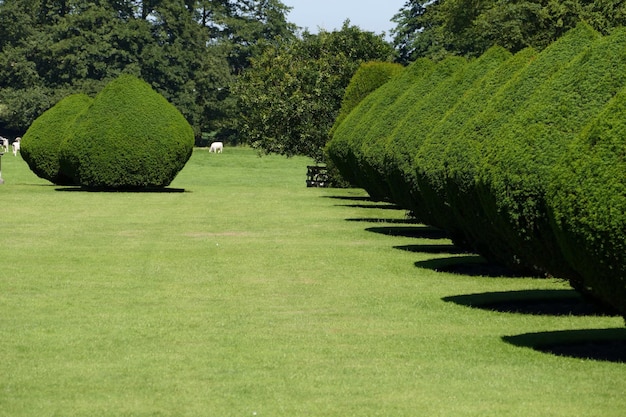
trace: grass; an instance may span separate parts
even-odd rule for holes
[[[309,189],[305,188],[306,158],[259,157],[247,148],[227,148],[221,156],[199,149],[173,183],[171,193],[96,193],[61,190],[32,175],[20,157],[2,156],[1,208],[4,214],[0,244],[0,416],[574,416],[622,416],[626,414],[626,364],[551,355],[524,346],[524,340],[534,342],[583,330],[622,335],[622,318],[588,315],[521,314],[469,307],[491,295],[567,292],[567,286],[559,281],[438,272],[440,265],[472,257],[455,250],[448,241],[424,226],[404,223],[405,213],[388,206],[367,202],[361,190]]]

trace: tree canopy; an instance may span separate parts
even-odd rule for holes
[[[448,54],[467,56],[479,56],[492,46],[497,45],[515,53],[529,46],[541,50],[559,38],[580,21],[585,21],[602,34],[610,34],[613,29],[626,24],[626,3],[622,0],[514,0],[407,0],[404,6],[392,19],[397,25],[393,32],[394,44],[399,51],[401,60],[405,62],[413,61],[418,57],[440,58]]]
[[[22,132],[42,113],[64,97],[74,93],[96,94],[108,82],[124,72],[141,77],[179,109],[193,126],[197,137],[204,131],[215,131],[227,125],[232,111],[227,92],[233,76],[249,65],[249,60],[260,42],[293,37],[296,27],[285,20],[285,13],[290,9],[277,0],[208,1],[204,0],[0,0],[0,22],[3,32],[0,42],[0,127]]]

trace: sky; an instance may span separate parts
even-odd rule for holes
[[[303,28],[308,28],[311,33],[318,33],[318,27],[330,31],[340,28],[345,20],[349,18],[351,25],[358,26],[361,30],[374,32],[378,34],[384,31],[388,35],[395,26],[391,19],[405,4],[407,0],[282,0],[283,4],[293,8],[287,16],[287,20]]]

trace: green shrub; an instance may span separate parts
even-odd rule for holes
[[[86,110],[93,100],[89,96],[82,94],[74,94],[63,99],[36,119],[24,135],[21,142],[21,155],[34,173],[40,177],[58,185],[69,185],[73,183],[72,176],[61,170],[59,150],[63,141],[70,134],[73,124],[80,113]]]
[[[330,132],[331,139],[336,129],[354,109],[365,98],[379,87],[400,74],[404,71],[404,67],[400,64],[385,62],[368,62],[362,64],[352,78],[345,92],[339,114]],[[338,176],[336,172],[342,173],[336,166],[336,159],[339,159],[342,166],[346,165],[349,156],[345,155],[339,158],[333,159],[328,153],[334,145],[328,145],[325,150],[329,173],[334,177]],[[357,184],[349,171],[344,178],[353,185]],[[342,182],[337,178],[334,178],[330,181],[335,184]],[[342,145],[344,152],[348,150],[346,146]],[[330,152],[342,152],[336,149]],[[344,167],[343,171],[350,170]],[[339,139],[333,144],[337,145]]]
[[[425,59],[420,59],[404,69],[401,73],[367,96],[349,113],[341,123],[336,126],[333,136],[327,147],[327,153],[344,177],[354,185],[365,188],[373,199],[388,199],[389,193],[383,182],[383,176],[377,175],[367,179],[362,164],[362,147],[370,145],[381,137],[376,130],[379,125],[366,122],[374,115],[379,115],[373,119],[379,122],[392,119],[388,114],[394,102],[407,94],[407,90],[430,75],[434,67],[432,61]],[[388,134],[389,130],[380,133]]]
[[[453,139],[459,136],[469,121],[483,110],[487,102],[492,99],[503,86],[535,59],[537,54],[532,48],[528,48],[511,57],[489,73],[466,91],[462,98],[443,118],[434,128],[426,138],[417,153],[414,160],[417,182],[422,199],[421,203],[425,207],[420,211],[427,211],[432,224],[447,231],[456,243],[465,246],[471,245],[466,240],[461,225],[457,224],[451,208],[447,194],[447,183],[450,177],[449,170],[454,170],[449,161],[445,160],[446,151]]]
[[[446,197],[456,225],[461,228],[465,242],[471,243],[473,249],[487,258],[528,272],[527,264],[521,262],[513,246],[505,239],[498,239],[498,209],[493,213],[486,213],[482,203],[483,198],[493,200],[492,195],[484,189],[484,183],[477,182],[484,154],[490,147],[492,142],[508,134],[508,125],[518,114],[522,113],[539,89],[544,84],[565,65],[599,38],[598,34],[586,25],[579,25],[545,49],[521,71],[507,83],[484,105],[484,109],[477,115],[466,122],[459,134],[451,138],[441,163],[447,167]]]
[[[562,250],[567,260],[580,275],[582,290],[609,305],[626,317],[626,87],[605,107],[600,115],[573,142],[566,153],[554,167],[546,196],[550,210],[550,219]]]
[[[486,151],[477,182],[484,187],[482,202],[483,212],[495,227],[493,241],[510,245],[514,254],[525,264],[533,266],[552,275],[574,280],[578,279],[563,257],[549,223],[545,199],[546,186],[551,168],[561,155],[569,142],[599,113],[606,104],[626,83],[626,31],[621,30],[608,37],[597,40],[548,81],[538,88],[526,105],[524,111],[517,114],[495,140],[491,141]]]
[[[399,75],[405,68],[400,64],[388,62],[367,62],[362,64],[351,79],[345,91],[341,107],[339,114],[331,131],[331,137],[336,128],[359,103],[367,96],[382,85],[386,83],[391,79]]]
[[[428,224],[433,224],[433,216],[427,209],[417,181],[415,162],[415,156],[428,136],[441,122],[447,113],[453,110],[457,104],[472,87],[511,56],[509,52],[500,47],[493,47],[479,58],[464,65],[440,83],[428,94],[407,110],[405,118],[398,124],[388,144],[387,153],[390,157],[387,164],[388,170],[388,179],[392,193],[393,200],[402,206],[414,212],[415,216],[421,221]]]
[[[76,183],[86,188],[127,189],[161,187],[168,186],[190,157],[193,149],[194,137],[192,128],[179,111],[143,81],[129,75],[123,75],[110,83],[97,95],[89,108],[76,119],[72,133],[61,147],[61,163],[65,171],[72,174]]]

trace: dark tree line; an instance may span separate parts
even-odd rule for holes
[[[516,52],[528,46],[541,50],[559,38],[580,21],[584,21],[601,33],[608,34],[616,27],[623,26],[626,22],[626,2],[621,0],[428,0],[408,0],[393,20],[397,25],[393,32],[394,44],[398,50],[401,61],[405,63],[412,61],[419,57],[430,57],[439,59],[447,55],[479,56],[492,46],[499,45],[512,52]]]
[[[78,92],[92,94],[97,92],[109,81],[124,72],[141,77],[179,108],[195,129],[197,138],[204,131],[227,130],[234,107],[228,92],[233,76],[249,66],[250,57],[257,53],[256,48],[261,40],[269,42],[295,36],[296,27],[286,21],[285,14],[289,9],[278,0],[211,1],[207,0],[1,0],[0,8],[0,127],[22,133],[38,115],[69,94]]]

